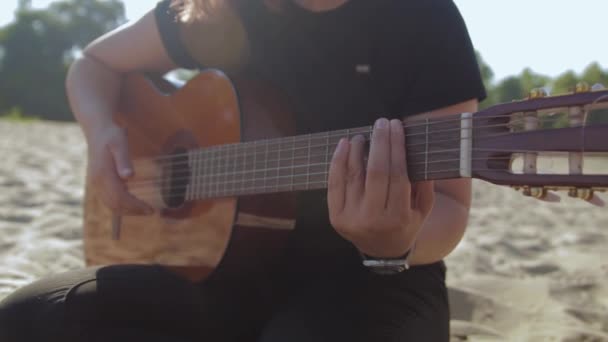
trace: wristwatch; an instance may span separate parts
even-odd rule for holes
[[[361,253],[363,265],[369,268],[374,273],[386,275],[397,274],[409,269],[410,268],[409,261],[414,250],[415,243],[404,255],[396,258],[378,258],[366,255],[363,253]]]

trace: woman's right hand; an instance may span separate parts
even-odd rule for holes
[[[167,53],[161,39],[156,21],[155,11],[151,10],[140,19],[126,24],[99,38],[87,46],[71,66],[66,81],[66,88],[72,111],[75,117],[82,127],[89,145],[89,174],[92,185],[101,198],[102,202],[118,215],[142,215],[153,212],[152,208],[129,193],[125,183],[135,173],[128,155],[126,134],[124,129],[116,126],[111,117],[116,111],[116,105],[119,101],[122,81],[124,75],[131,72],[139,72],[143,70],[162,74],[177,68]]]
[[[88,163],[90,181],[96,192],[100,196],[103,203],[116,215],[149,215],[155,212],[151,207],[128,192],[125,181],[134,175],[133,167],[128,152],[128,143],[125,129],[115,125],[108,125],[101,129],[97,129],[87,135],[88,139],[89,165]]]

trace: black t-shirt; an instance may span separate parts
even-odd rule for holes
[[[238,68],[227,73],[246,73],[272,83],[286,94],[296,115],[297,130],[299,134],[370,125],[379,117],[399,118],[439,108],[474,98],[481,100],[486,96],[473,48],[464,21],[452,0],[351,0],[334,10],[317,13],[306,10],[288,0],[280,13],[268,9],[261,0],[236,0],[235,7],[240,26],[245,32],[248,49],[246,61]],[[327,248],[335,251],[336,247],[348,245],[330,228],[324,191],[314,193],[300,194],[298,225],[313,226],[302,231],[306,244],[303,249]],[[180,33],[181,25],[176,19],[168,0],[158,3],[155,13],[161,37],[169,55],[177,65],[187,68],[217,67],[206,65],[192,56]]]

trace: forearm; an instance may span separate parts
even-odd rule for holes
[[[70,105],[74,116],[81,125],[86,135],[98,127],[102,127],[113,123],[112,118],[114,114],[117,104],[122,76],[121,74],[88,57],[83,57],[74,62],[70,68],[66,82],[66,88]]]
[[[441,192],[435,192],[435,203],[433,208],[418,236],[415,249],[410,263],[414,265],[421,264],[427,264],[439,261],[446,257],[458,244],[464,235],[468,219],[469,211],[469,207],[453,198]]]

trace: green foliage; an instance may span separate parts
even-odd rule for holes
[[[39,119],[38,117],[26,115],[23,112],[21,108],[17,107],[12,107],[12,108],[5,112],[0,115],[0,119],[5,120],[7,120],[13,122],[27,122],[38,121]]]
[[[18,0],[18,6],[14,22],[0,29],[0,113],[9,113],[8,117],[18,120],[26,116],[21,113],[27,113],[40,118],[55,120],[73,120],[67,101],[64,84],[68,66],[75,56],[88,42],[125,22],[124,6],[121,0],[57,0],[44,9],[32,9],[30,0]],[[495,104],[525,98],[532,88],[543,87],[554,94],[564,93],[572,90],[578,82],[585,81],[592,85],[596,83],[608,84],[608,71],[603,69],[598,63],[591,63],[579,76],[572,71],[568,71],[554,79],[535,73],[529,68],[523,70],[521,74],[495,82],[493,70],[483,59],[481,55],[477,53],[478,60],[483,81],[488,91],[488,98],[481,105],[481,109]],[[604,114],[591,116],[591,121],[608,120],[608,115]],[[174,74],[177,79],[187,79],[192,76],[181,71]]]
[[[67,101],[64,84],[68,66],[76,51],[84,47],[87,42],[124,22],[124,5],[118,0],[65,0],[53,2],[47,9],[31,9],[31,1],[20,0],[14,22],[0,29],[0,91],[0,112],[10,111],[14,107],[21,108],[25,112],[47,119],[56,120],[73,120]]]
[[[519,100],[527,97],[530,91],[535,88],[543,88],[552,94],[557,95],[572,92],[580,82],[585,82],[592,86],[599,83],[608,86],[608,70],[604,70],[596,61],[592,63],[579,75],[572,71],[567,71],[553,79],[547,76],[536,73],[529,68],[524,69],[519,75],[507,77],[497,83],[491,82],[493,73],[487,64],[478,53],[477,56],[480,69],[484,83],[488,92],[488,98],[481,104],[481,108],[486,108],[495,104]]]
[[[535,88],[543,88],[554,95],[564,94],[575,90],[577,84],[581,82],[585,82],[591,86],[598,84],[608,86],[608,70],[604,70],[597,62],[590,63],[580,75],[568,70],[554,79],[534,72],[528,68],[524,69],[520,75],[508,77],[495,84],[492,82],[493,72],[478,52],[477,57],[482,77],[488,93],[487,99],[480,104],[480,108],[483,109],[499,103],[509,102],[526,98],[531,90]],[[568,124],[568,116],[564,113],[556,113],[545,121],[540,123],[544,127],[566,127]],[[604,109],[591,112],[588,121],[591,123],[608,123],[608,110]]]

